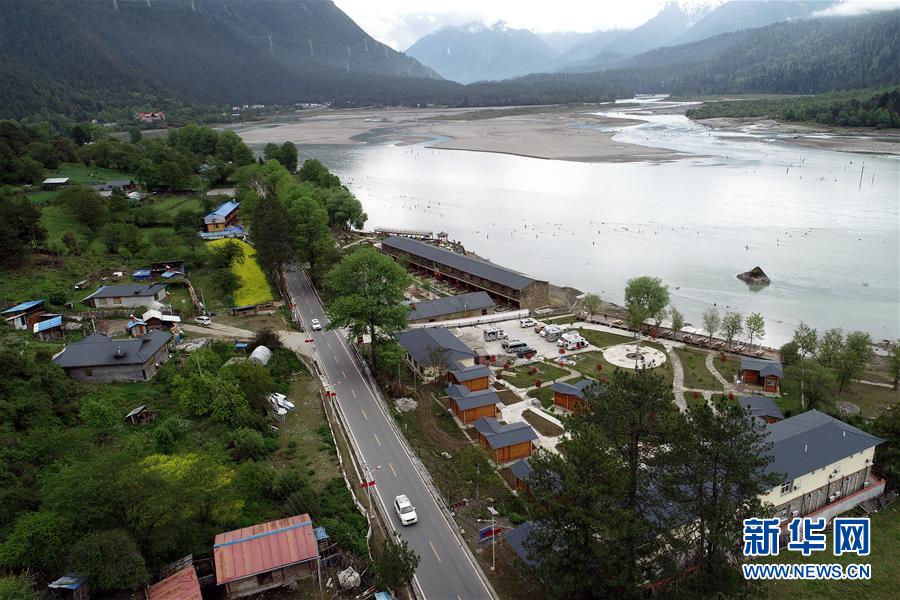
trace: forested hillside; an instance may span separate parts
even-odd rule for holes
[[[89,114],[115,105],[157,107],[160,102],[186,100],[222,106],[245,103],[287,103],[336,99],[345,93],[364,101],[367,86],[390,85],[395,78],[440,78],[433,71],[371,38],[331,2],[310,0],[239,2],[228,0],[196,0],[190,3],[177,0],[118,0],[117,4],[87,0],[11,0],[0,3],[0,76],[5,84],[0,89],[1,117],[20,117],[36,112]]]
[[[764,93],[807,94],[896,84],[900,59],[900,11],[881,12],[859,17],[837,17],[792,21],[725,34],[694,43],[651,51],[627,60],[617,69],[602,72],[536,74],[509,80],[462,85],[441,79],[412,59],[378,44],[329,2],[305,0],[248,3],[225,0],[196,0],[196,12],[185,1],[153,0],[149,9],[145,1],[119,0],[116,13],[109,2],[65,1],[32,2],[13,0],[0,3],[0,79],[0,118],[63,114],[79,119],[93,118],[110,109],[148,110],[190,105],[214,106],[225,113],[232,104],[259,103],[333,102],[333,106],[398,105],[496,106],[604,101],[637,93],[715,94]]]
[[[734,101],[706,102],[700,107],[688,111],[687,115],[694,119],[702,119],[722,117],[751,118],[763,117],[796,122],[811,122],[848,127],[900,128],[900,86],[892,89],[878,90],[854,90],[803,97],[773,98]]]

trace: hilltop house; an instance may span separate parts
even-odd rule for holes
[[[494,307],[495,303],[485,291],[479,291],[444,297],[431,300],[412,302],[408,305],[410,310],[409,317],[409,323],[421,323],[457,319],[486,315],[490,309]]]
[[[781,362],[770,360],[757,358],[741,357],[740,380],[748,384],[761,386],[764,392],[779,393],[779,382],[783,377],[783,368]]]
[[[783,481],[763,496],[762,501],[773,504],[777,516],[786,522],[794,517],[813,516],[827,520],[883,493],[885,483],[871,473],[875,449],[883,440],[816,410],[810,411],[767,425],[766,429],[772,461],[767,468],[768,472],[781,474]]]
[[[447,386],[446,391],[450,399],[450,405],[451,409],[459,420],[466,425],[474,422],[482,417],[491,417],[496,418],[499,414],[497,406],[501,401],[498,394],[494,390],[488,389],[473,391],[459,384],[452,384]]]
[[[258,594],[269,589],[293,585],[296,581],[314,576],[317,572],[318,560],[318,545],[311,519],[307,513],[252,526],[216,535],[213,550],[217,585],[225,585],[227,598],[236,598]]]
[[[138,306],[143,307],[149,306],[152,301],[163,302],[166,297],[166,286],[162,284],[125,284],[121,285],[114,285],[102,286],[96,291],[83,299],[84,304],[97,308],[113,308]]]
[[[530,456],[533,450],[533,440],[538,439],[538,435],[528,423],[522,422],[507,424],[502,424],[494,417],[483,417],[474,422],[474,427],[477,433],[478,442],[488,451],[492,459],[498,463],[505,463]]]
[[[406,352],[406,361],[415,372],[425,381],[431,381],[441,376],[445,372],[451,369],[463,369],[474,365],[476,353],[446,329],[439,327],[427,327],[408,330],[398,335],[398,343]]]
[[[45,299],[40,299],[23,302],[4,310],[0,313],[7,324],[18,330],[32,329],[33,325],[42,320],[42,315],[44,311]]]
[[[58,339],[63,337],[63,319],[62,315],[56,314],[41,314],[43,319],[33,324],[32,330],[35,337],[43,341]]]
[[[207,240],[227,238],[241,238],[244,234],[244,230],[240,223],[239,216],[239,211],[240,203],[234,200],[229,200],[219,205],[215,210],[204,216],[204,221],[203,230],[200,234],[203,239]]]
[[[554,382],[550,387],[554,394],[554,405],[571,413],[578,414],[584,413],[586,409],[586,403],[585,390],[595,383],[592,379],[582,379],[574,383],[562,382]]]
[[[43,189],[48,190],[53,190],[58,189],[67,185],[70,183],[70,178],[66,177],[53,177],[43,180],[42,185]]]
[[[103,383],[116,382],[126,382],[148,380],[154,376],[161,365],[169,359],[167,344],[172,337],[168,332],[154,331],[140,338],[113,339],[101,333],[95,333],[80,341],[68,345],[53,357],[53,361],[61,367],[70,378],[82,381]]]

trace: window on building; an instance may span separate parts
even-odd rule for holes
[[[83,369],[83,372],[86,377],[91,377],[93,374],[93,372],[91,368],[87,368]]]
[[[789,481],[782,484],[781,489],[781,495],[784,495],[792,491],[793,485],[793,481]]]
[[[116,304],[121,304],[122,302],[122,298],[120,297],[116,297],[113,299],[113,303]]]

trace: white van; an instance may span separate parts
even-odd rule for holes
[[[569,331],[561,334],[557,342],[558,346],[563,347],[568,343],[583,340],[582,336],[576,331]]]
[[[521,328],[528,328],[533,327],[536,323],[536,321],[532,318],[528,317],[528,318],[521,319],[519,322]]]

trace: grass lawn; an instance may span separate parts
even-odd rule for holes
[[[568,371],[547,363],[541,363],[540,362],[516,367],[513,371],[517,374],[513,377],[505,377],[506,381],[518,388],[525,388],[533,386],[537,380],[548,383],[555,379],[566,375]],[[536,373],[532,373],[532,369],[536,369]]]
[[[634,342],[634,338],[629,336],[624,336],[607,332],[590,329],[583,329],[581,328],[577,330],[583,338],[584,338],[592,345],[601,348],[626,343]]]
[[[740,357],[736,355],[725,353],[726,354],[717,353],[714,358],[714,366],[719,373],[726,381],[733,382],[740,370]],[[723,362],[720,358],[725,355],[726,360]]]
[[[817,599],[828,599],[843,600],[850,597],[861,598],[896,598],[898,589],[898,573],[900,569],[900,553],[896,552],[900,545],[900,507],[896,503],[871,516],[871,554],[866,557],[847,555],[836,557],[831,554],[831,533],[828,537],[827,550],[804,557],[800,552],[782,551],[772,562],[846,564],[853,563],[871,565],[871,580],[843,581],[773,581],[764,583],[768,598]]]
[[[522,414],[523,419],[527,422],[537,431],[542,435],[549,436],[558,436],[564,433],[565,429],[559,426],[545,418],[537,412],[531,409],[526,409]]]
[[[203,210],[203,205],[200,199],[193,195],[191,196],[176,196],[162,197],[151,202],[152,206],[161,212],[173,216],[182,210],[191,210],[197,212]]]
[[[706,366],[706,359],[707,353],[703,351],[698,351],[685,348],[676,348],[675,351],[681,361],[684,373],[684,382],[686,387],[697,389],[721,390],[722,386],[716,379]]]
[[[91,185],[105,182],[111,179],[133,179],[134,175],[121,171],[93,166],[92,167],[86,166],[80,163],[64,163],[56,170],[46,172],[45,177],[69,177],[72,183],[81,183]]]
[[[887,388],[854,382],[845,387],[844,391],[838,399],[853,403],[860,407],[862,416],[869,418],[877,417],[890,407],[896,407],[900,401],[900,391]]]
[[[255,249],[245,242],[238,240],[233,240],[244,248],[244,260],[233,264],[231,269],[240,277],[241,287],[234,293],[234,300],[235,306],[244,306],[264,303],[273,300],[272,292],[266,277],[255,258]],[[216,240],[208,243],[214,246],[226,243],[231,240]]]
[[[554,405],[553,399],[554,395],[549,386],[544,386],[530,391],[526,394],[532,398],[537,398],[541,403],[542,407],[546,409]]]

